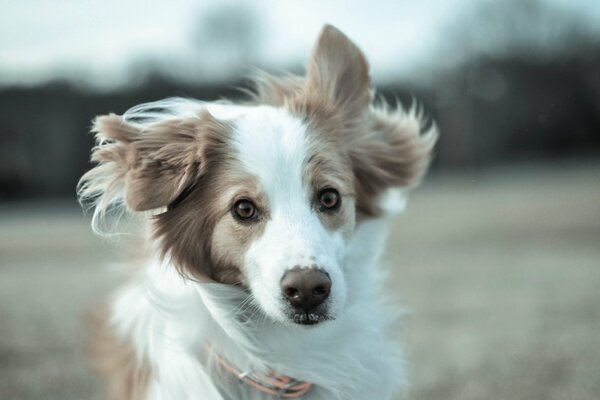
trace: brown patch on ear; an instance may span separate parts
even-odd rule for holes
[[[337,108],[348,115],[357,116],[366,110],[370,103],[372,98],[369,88],[370,81],[368,63],[359,48],[346,36],[336,28],[330,25],[326,25],[321,32],[307,64],[306,83],[305,95],[310,96],[317,95],[328,104]]]
[[[92,335],[89,350],[93,369],[105,379],[108,385],[108,398],[112,400],[141,400],[145,398],[151,375],[150,365],[136,353],[133,345],[124,338],[120,338],[110,327],[107,310],[103,309],[91,315],[88,320],[89,324],[88,328]]]
[[[381,211],[377,203],[379,196],[387,189],[398,187],[409,187],[417,185],[427,170],[433,148],[437,139],[437,130],[433,124],[427,132],[422,132],[422,119],[414,109],[407,112],[401,109],[390,111],[385,107],[373,109],[365,132],[356,132],[349,137],[348,149],[356,178],[357,211],[364,216],[378,216]]]
[[[96,148],[92,156],[92,161],[116,163],[124,186],[124,199],[127,207],[134,211],[146,211],[166,206],[174,200],[203,173],[204,158],[208,147],[216,140],[220,140],[221,126],[208,112],[198,117],[181,120],[168,120],[147,126],[142,126],[125,122],[122,117],[113,114],[96,118],[94,129],[99,136],[108,142]]]

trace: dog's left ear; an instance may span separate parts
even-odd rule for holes
[[[306,77],[307,93],[315,93],[328,104],[351,115],[357,115],[365,111],[368,107],[372,98],[369,86],[370,80],[367,61],[358,47],[346,36],[336,28],[327,24],[322,30],[308,61]]]

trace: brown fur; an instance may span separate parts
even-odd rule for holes
[[[263,201],[254,177],[244,173],[231,156],[229,150],[213,151],[208,164],[207,173],[198,180],[185,200],[178,204],[169,207],[168,211],[156,217],[156,236],[161,239],[164,253],[169,255],[182,270],[186,274],[202,280],[208,279],[222,283],[239,284],[244,282],[244,276],[241,267],[243,254],[253,239],[260,235],[268,217],[268,210]],[[259,221],[249,224],[239,223],[231,214],[231,207],[239,198],[247,198],[255,203],[259,211]]]
[[[141,360],[130,342],[124,338],[120,338],[110,325],[106,308],[89,315],[89,331],[92,335],[89,348],[89,352],[93,369],[108,382],[108,399],[113,400],[144,400],[151,376],[151,368],[145,360]]]
[[[129,209],[136,211],[144,211],[166,206],[173,201],[204,172],[206,160],[210,152],[209,148],[222,142],[224,128],[206,112],[197,118],[161,122],[143,129],[135,125],[124,121],[122,117],[113,114],[96,118],[94,129],[103,139],[108,140],[107,144],[101,145],[94,150],[91,160],[102,163],[112,162],[120,170],[124,185],[124,199]]]
[[[181,120],[170,120],[144,128],[125,122],[120,116],[110,115],[97,118],[95,128],[101,138],[110,142],[96,148],[92,156],[93,160],[118,169],[124,188],[124,197],[127,207],[135,211],[141,211],[167,207],[167,211],[155,216],[155,237],[160,240],[163,256],[171,257],[181,273],[202,280],[210,280],[225,283],[237,283],[243,280],[239,265],[213,251],[211,244],[213,231],[218,221],[228,216],[229,199],[215,201],[223,191],[234,184],[236,167],[227,143],[228,127],[216,121],[207,112],[198,117]],[[238,182],[249,182],[251,177],[239,177]],[[229,248],[229,253],[233,254],[233,249]]]
[[[233,172],[221,181],[230,188],[221,195],[222,202],[226,207],[221,217],[214,225],[210,249],[213,267],[217,274],[218,281],[230,283],[245,284],[245,277],[243,267],[244,263],[243,259],[251,243],[261,235],[269,218],[269,208],[260,192],[258,183],[255,178],[239,171]],[[243,198],[250,200],[254,203],[257,209],[258,219],[251,223],[241,223],[235,219],[230,211],[236,201]],[[229,270],[231,275],[226,277],[224,272]],[[237,271],[237,275],[231,274],[233,270]]]
[[[322,224],[331,232],[340,230],[346,238],[350,235],[355,225],[355,200],[354,180],[349,158],[335,148],[335,143],[320,135],[311,135],[308,150],[308,158],[305,168],[305,185],[308,193],[314,193],[315,209],[319,207],[318,195],[321,190],[331,188],[337,190],[341,198],[341,207],[333,212],[317,212]]]

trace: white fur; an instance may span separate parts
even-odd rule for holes
[[[346,296],[345,284],[341,270],[345,255],[345,244],[339,232],[328,233],[311,207],[313,194],[307,193],[303,180],[303,168],[307,158],[306,148],[306,127],[298,117],[294,117],[284,110],[262,106],[240,117],[236,122],[233,140],[236,156],[248,172],[257,177],[270,205],[270,219],[262,236],[252,244],[246,255],[246,270],[253,294],[258,302],[268,314],[277,318],[280,323],[288,319],[281,313],[284,306],[280,291],[280,282],[286,271],[298,265],[303,267],[315,264],[328,273],[333,283],[327,303],[331,316],[335,317],[344,305]]]
[[[252,244],[246,255],[247,276],[254,297],[238,288],[214,283],[200,283],[183,279],[167,261],[159,262],[157,257],[151,257],[143,267],[143,272],[116,295],[112,303],[112,322],[120,335],[132,341],[139,357],[148,361],[152,370],[152,378],[147,396],[149,400],[186,400],[265,399],[272,398],[219,373],[219,368],[211,360],[209,346],[241,370],[252,372],[273,370],[314,384],[314,388],[302,398],[314,400],[387,400],[403,390],[406,380],[403,361],[398,344],[386,336],[398,313],[382,302],[379,287],[384,277],[377,267],[386,237],[391,214],[359,223],[349,239],[325,229],[310,207],[310,197],[302,183],[302,165],[305,160],[306,125],[283,110],[269,107],[246,107],[172,99],[162,102],[138,107],[124,115],[129,119],[154,121],[193,114],[207,108],[216,118],[231,121],[236,130],[233,139],[235,155],[249,172],[257,177],[272,209],[269,221],[261,237]],[[329,303],[333,319],[309,328],[287,323],[281,309],[279,282],[285,271],[297,264],[305,265],[311,258],[330,274],[333,283]],[[403,195],[397,192],[381,198],[382,203],[396,205],[389,211],[402,209],[405,201]],[[156,112],[157,105],[167,111]],[[114,199],[103,199],[109,205]]]

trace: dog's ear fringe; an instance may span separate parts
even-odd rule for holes
[[[104,236],[113,236],[121,234],[117,229],[123,219],[128,213],[124,203],[125,171],[114,158],[119,153],[108,150],[119,145],[119,138],[107,137],[102,133],[103,122],[113,122],[112,120],[117,118],[121,121],[121,117],[114,115],[96,118],[91,131],[95,134],[96,145],[92,150],[92,161],[99,163],[82,176],[77,186],[77,193],[80,204],[86,212],[93,209],[92,228],[95,233]],[[108,154],[114,154],[111,158]]]
[[[139,213],[134,213],[128,210],[125,204],[124,193],[127,169],[122,167],[126,157],[125,145],[134,141],[137,135],[142,135],[144,130],[155,124],[172,120],[198,117],[206,107],[205,103],[191,99],[181,98],[168,98],[159,101],[141,104],[130,109],[121,116],[113,114],[99,117],[95,119],[91,132],[95,134],[96,145],[92,150],[92,159],[97,165],[82,176],[77,186],[77,197],[84,210],[88,212],[93,210],[92,221],[91,225],[94,232],[100,236],[111,237],[127,234],[136,224],[135,215],[151,215],[165,210],[160,209]]]
[[[428,168],[433,156],[433,151],[439,136],[439,131],[436,123],[427,116],[421,103],[413,98],[410,106],[406,109],[397,99],[395,106],[391,106],[381,98],[372,109],[372,119],[376,134],[378,130],[387,140],[386,144],[394,151],[395,165],[402,168],[403,173],[388,177],[392,187],[411,188],[420,184]]]
[[[404,208],[404,204],[393,205],[389,204],[383,205],[381,201],[390,190],[408,190],[420,184],[432,159],[433,150],[438,138],[438,129],[435,123],[427,118],[421,105],[415,101],[406,110],[398,101],[394,108],[381,99],[370,110],[369,125],[365,132],[350,135],[351,141],[349,148],[357,179],[358,209],[367,216],[377,216],[386,211],[396,209],[400,210]]]

